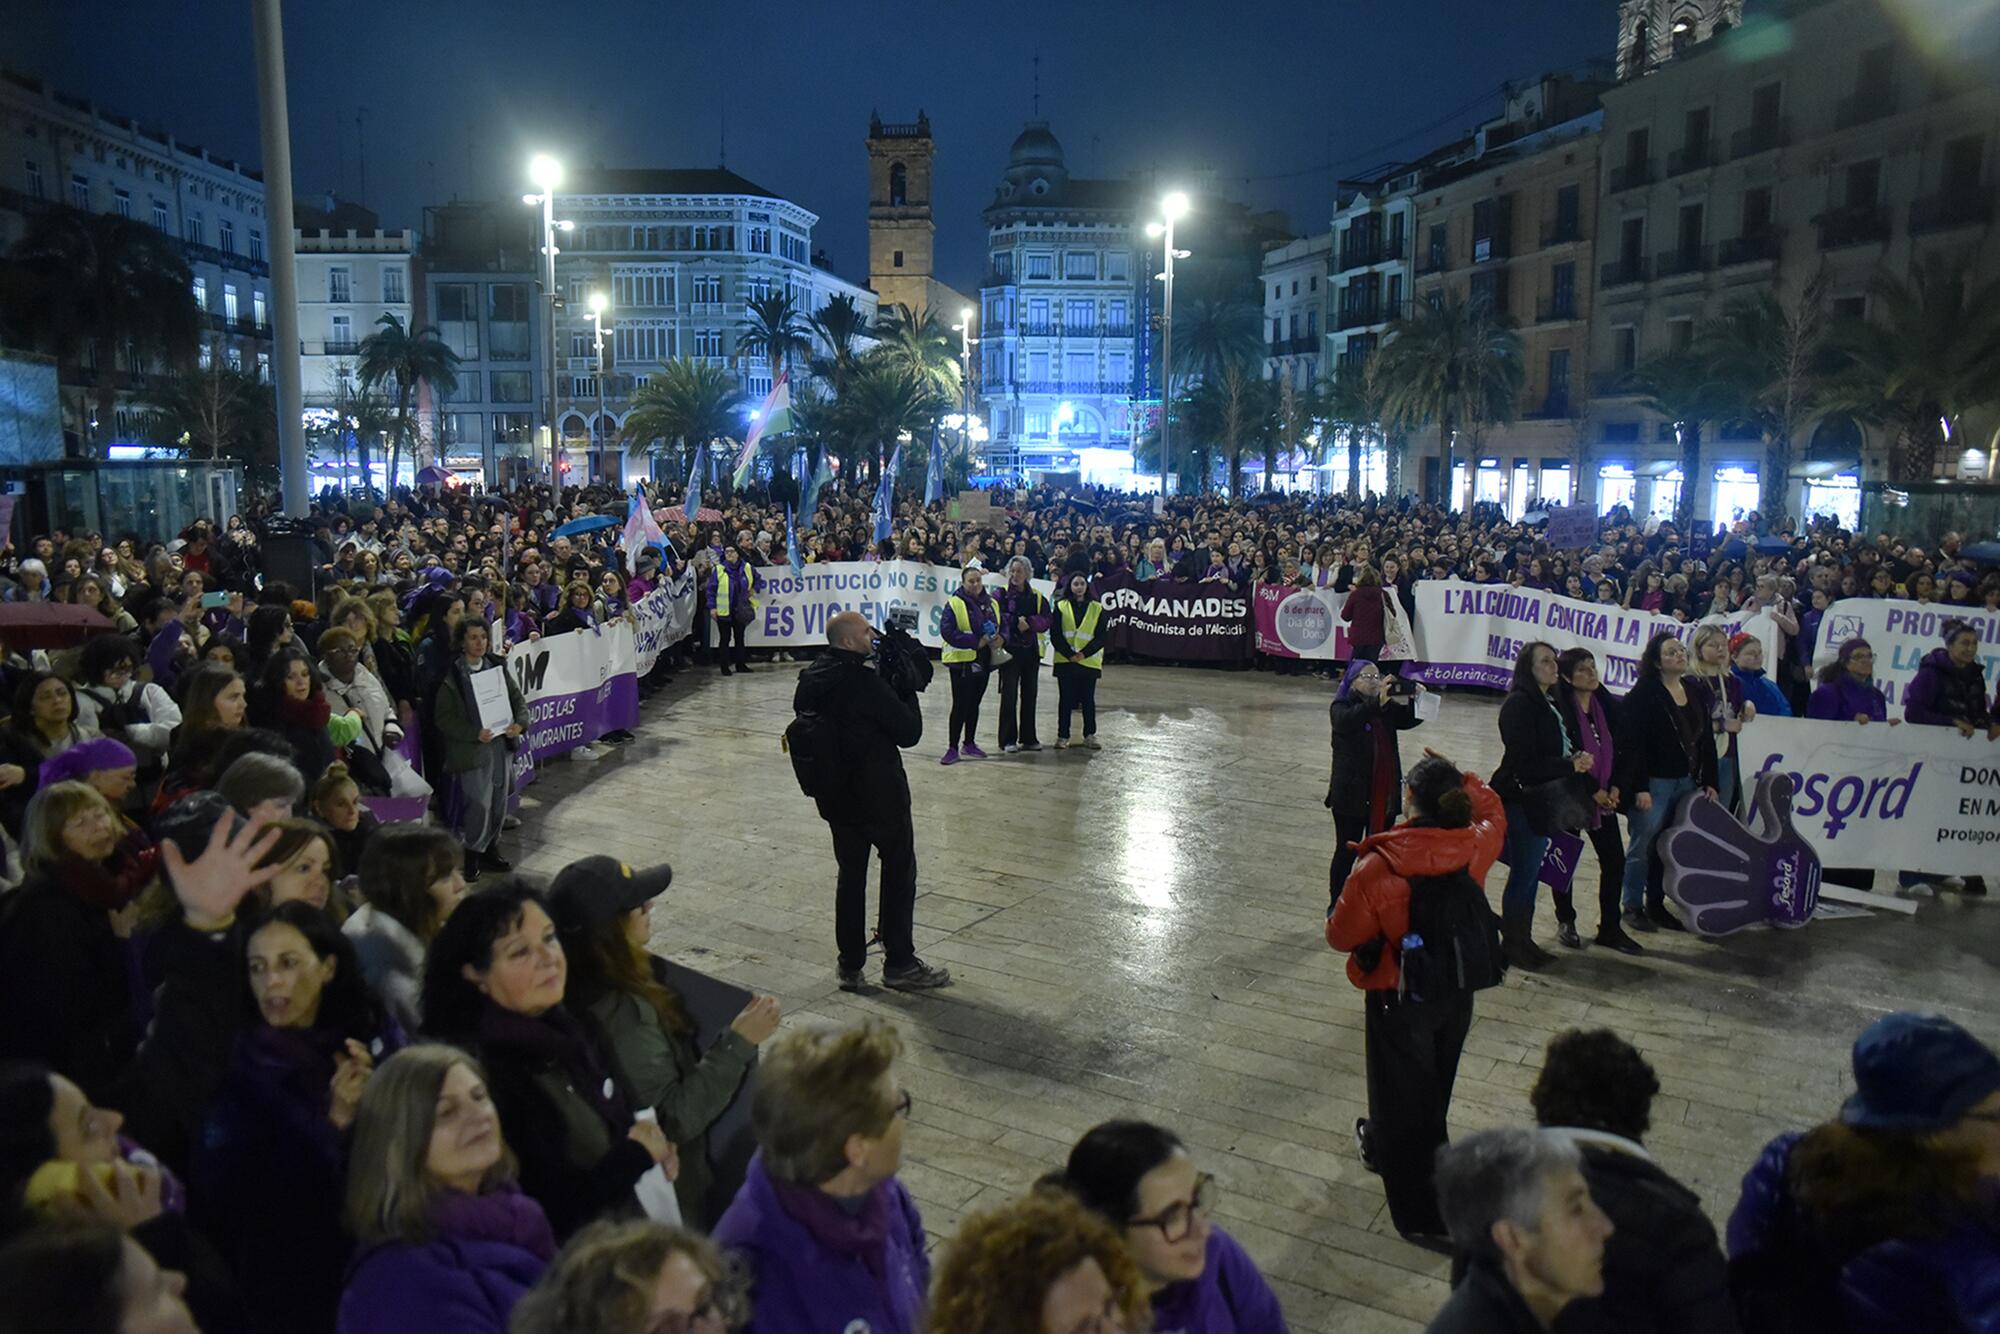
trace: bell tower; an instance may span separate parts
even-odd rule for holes
[[[932,197],[934,145],[926,113],[920,111],[914,123],[885,124],[878,115],[872,115],[866,145],[869,157],[869,287],[876,293],[885,313],[900,303],[918,311],[933,303],[934,265],[934,228]]]
[[[1679,55],[1683,51],[1742,23],[1743,0],[1620,0],[1616,77],[1620,82],[1638,78]]]

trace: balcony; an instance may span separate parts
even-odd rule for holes
[[[1633,368],[1627,368],[1613,371],[1596,373],[1591,378],[1590,385],[1592,397],[1633,397],[1639,393]]]
[[[1017,280],[1012,274],[989,268],[983,276],[980,282],[980,288],[984,289],[1016,286]]]
[[[1655,178],[1653,159],[1648,158],[1626,163],[1612,168],[1609,174],[1608,189],[1614,193],[1651,184]]]
[[[1657,280],[1704,272],[1712,267],[1712,248],[1704,245],[1684,245],[1673,250],[1661,252],[1655,259],[1654,276]]]
[[[1452,267],[1448,253],[1432,252],[1427,254],[1419,264],[1417,272],[1420,277],[1448,272]]]
[[[1835,129],[1843,130],[1870,123],[1893,114],[1898,109],[1894,87],[1880,87],[1858,92],[1852,96],[1840,100],[1836,105]]]
[[[1712,140],[1705,139],[1686,145],[1670,153],[1667,162],[1667,176],[1672,177],[1715,166],[1719,160],[1718,145]]]
[[[1366,267],[1382,261],[1384,248],[1378,236],[1342,246],[1338,272]]]
[[[1718,266],[1723,268],[1756,263],[1774,262],[1779,258],[1781,235],[1774,230],[1732,238],[1721,242],[1718,251]]]
[[[1983,197],[1974,191],[1958,190],[1918,199],[1910,207],[1909,230],[1913,236],[1964,227],[1984,227],[1991,223],[1994,211],[1993,200],[1990,194]]]
[[[1320,349],[1321,337],[1316,334],[1306,334],[1292,337],[1289,341],[1289,352],[1294,355],[1317,353]]]
[[[1731,161],[1787,146],[1790,138],[1789,118],[1780,117],[1775,120],[1753,124],[1747,128],[1734,132],[1731,137]]]
[[[1336,332],[1383,323],[1385,320],[1380,303],[1368,303],[1339,310],[1334,325]]]
[[[1289,351],[1289,345],[1287,340],[1280,338],[1273,338],[1269,346],[1269,356],[1276,357],[1287,355]]]
[[[1858,245],[1887,243],[1892,229],[1888,211],[1878,207],[1855,207],[1835,210],[1822,214],[1816,219],[1819,229],[1819,249],[1828,250]]]
[[[1023,381],[1010,386],[1015,392],[1027,394],[1076,395],[1129,395],[1133,390],[1130,382],[1088,380],[1076,381],[1054,380],[1038,381]]]
[[[1647,261],[1641,256],[1629,256],[1602,266],[1600,274],[1600,287],[1605,289],[1644,282],[1648,279],[1649,274]]]
[[[186,257],[192,261],[206,262],[248,273],[254,276],[269,276],[268,262],[203,244],[183,241],[181,247]]]
[[[1549,248],[1558,245],[1578,242],[1582,239],[1579,218],[1573,216],[1559,218],[1543,223],[1540,233],[1540,240],[1542,248]]]
[[[1553,297],[1540,303],[1537,308],[1536,323],[1547,324],[1573,320],[1577,318],[1577,306],[1573,293],[1559,298]]]
[[[322,343],[319,355],[332,356],[357,356],[360,352],[360,342],[351,340],[329,340]],[[302,355],[309,355],[306,349],[309,345],[302,345]]]

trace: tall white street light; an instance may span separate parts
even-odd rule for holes
[[[546,351],[548,362],[548,392],[545,419],[547,438],[546,462],[558,501],[560,497],[560,478],[556,475],[557,353],[556,316],[559,302],[556,281],[556,231],[569,229],[570,223],[558,224],[553,213],[554,192],[564,176],[561,164],[548,154],[537,154],[528,163],[528,176],[539,192],[523,196],[524,204],[541,207],[545,262],[545,296],[547,300],[547,324]]]
[[[951,330],[960,334],[961,342],[961,388],[962,394],[961,415],[963,442],[969,458],[971,437],[970,384],[969,355],[971,343],[970,330],[974,312],[971,306],[963,306],[960,311],[961,321],[951,326]]]
[[[1163,488],[1165,474],[1170,463],[1172,320],[1175,259],[1188,257],[1189,252],[1176,250],[1174,236],[1175,223],[1189,211],[1190,202],[1186,192],[1169,191],[1161,200],[1162,221],[1148,223],[1147,236],[1163,238],[1164,261],[1164,294],[1162,324],[1162,370],[1161,469]]]
[[[603,433],[603,425],[606,412],[606,363],[603,316],[609,305],[609,300],[602,291],[592,291],[588,303],[593,326],[597,367],[598,408],[597,417],[592,432],[600,462],[604,459],[608,442]],[[624,480],[621,471],[620,484]]]

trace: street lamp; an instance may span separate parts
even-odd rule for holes
[[[603,425],[606,412],[606,387],[605,380],[607,372],[603,317],[610,301],[602,291],[591,291],[588,302],[594,333],[594,347],[597,364],[598,414],[591,433],[595,441],[601,467],[608,442],[603,435]]]
[[[545,420],[548,442],[548,466],[558,502],[560,498],[560,480],[555,467],[557,393],[556,334],[557,291],[556,284],[556,257],[559,252],[554,240],[559,226],[553,215],[554,189],[562,182],[563,170],[559,161],[546,154],[537,154],[528,163],[528,176],[539,192],[524,195],[524,204],[541,207],[545,263],[545,293],[548,303],[546,349],[548,361],[548,396]],[[562,223],[559,230],[568,231],[573,224]]]
[[[1191,201],[1185,192],[1174,190],[1164,195],[1160,201],[1163,220],[1149,223],[1146,229],[1148,236],[1163,238],[1164,270],[1161,276],[1164,283],[1164,295],[1162,325],[1162,403],[1160,467],[1163,479],[1170,462],[1172,316],[1175,259],[1188,257],[1188,252],[1175,250],[1174,224],[1189,211]]]
[[[962,306],[960,313],[960,322],[951,326],[952,331],[960,333],[961,342],[961,374],[962,420],[965,424],[963,442],[969,455],[970,449],[969,423],[971,418],[970,403],[970,385],[969,350],[971,345],[970,330],[974,312],[971,306]]]

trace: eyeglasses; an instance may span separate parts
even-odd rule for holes
[[[1205,1220],[1212,1211],[1216,1189],[1213,1174],[1203,1173],[1198,1177],[1192,1200],[1177,1202],[1153,1217],[1132,1219],[1127,1222],[1126,1227],[1158,1227],[1167,1243],[1176,1243],[1187,1239],[1192,1232],[1194,1221],[1197,1217]]]
[[[903,1089],[899,1094],[892,1115],[906,1119],[910,1116],[913,1105],[913,1099],[909,1090]]]

